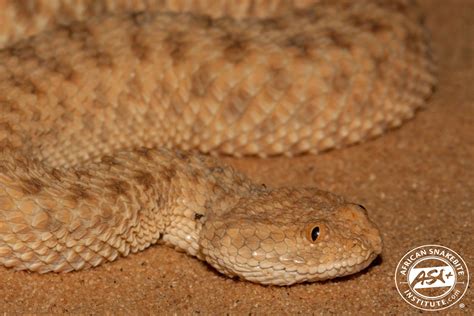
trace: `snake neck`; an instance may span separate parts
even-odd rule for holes
[[[242,198],[250,195],[257,189],[245,177],[228,167],[221,167],[213,158],[162,149],[158,150],[141,149],[119,152],[113,156],[104,156],[100,162],[92,162],[73,168],[51,168],[16,151],[4,147],[0,152],[0,210],[0,263],[22,270],[66,272],[92,266],[140,251],[161,240],[192,255],[199,256],[198,236],[206,221],[215,214],[224,212]]]
[[[171,182],[167,196],[173,198],[167,200],[164,207],[159,208],[163,219],[162,241],[168,245],[204,260],[202,249],[201,236],[203,228],[207,225],[209,221],[213,221],[217,218],[225,218],[240,201],[259,194],[268,188],[256,185],[249,180],[245,176],[231,168],[222,164],[216,165],[213,158],[198,156],[197,160],[193,157],[177,168],[179,175]]]

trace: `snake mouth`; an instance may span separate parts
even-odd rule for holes
[[[288,286],[299,283],[321,281],[342,277],[357,273],[368,267],[379,254],[378,252],[369,252],[365,255],[357,258],[343,259],[327,264],[321,264],[310,267],[301,265],[301,266],[291,268],[278,263],[267,265],[263,265],[256,268],[245,265],[237,264],[232,267],[232,271],[227,270],[227,274],[230,272],[240,278],[248,281],[265,285]]]
[[[362,259],[358,261],[354,264],[349,266],[343,266],[341,262],[336,262],[332,267],[328,269],[324,272],[324,276],[329,276],[327,277],[323,277],[317,276],[311,279],[311,274],[308,274],[309,278],[304,281],[311,281],[309,282],[316,281],[327,280],[346,276],[354,274],[360,272],[369,266],[373,261],[380,254],[374,253],[370,253],[367,257]]]

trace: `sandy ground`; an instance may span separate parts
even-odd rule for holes
[[[384,252],[369,268],[354,276],[321,283],[306,284],[289,287],[266,287],[223,277],[201,262],[166,247],[155,246],[144,252],[92,270],[64,275],[39,275],[13,271],[0,267],[0,312],[118,313],[237,314],[288,314],[379,313],[394,314],[419,312],[402,300],[395,287],[393,276],[398,261],[409,249],[425,244],[440,244],[451,248],[460,254],[474,272],[474,243],[473,236],[474,196],[474,0],[427,0],[422,2],[433,38],[433,44],[439,67],[439,84],[426,109],[402,127],[372,141],[342,150],[332,151],[319,156],[304,156],[295,158],[253,159],[229,159],[230,163],[257,180],[275,186],[317,186],[343,195],[366,206],[383,233]],[[444,312],[474,314],[474,289],[470,288],[460,303]]]

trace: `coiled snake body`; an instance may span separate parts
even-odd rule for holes
[[[212,157],[201,156],[192,151],[237,155],[269,155],[317,152],[358,142],[378,134],[410,118],[431,92],[434,80],[430,54],[416,8],[409,1],[212,1],[143,1],[81,1],[74,2],[48,1],[34,3],[34,14],[14,1],[3,3],[3,18],[7,27],[2,38],[5,44],[0,54],[0,264],[20,270],[65,272],[94,266],[144,249],[160,240],[204,260],[224,274],[260,283],[282,285],[326,279],[354,273],[366,267],[382,250],[380,234],[361,206],[346,202],[343,198],[316,189],[268,188],[254,183]],[[94,9],[107,14],[84,19]],[[18,41],[20,36],[37,35]],[[22,27],[11,26],[17,20]],[[55,21],[61,25],[49,27]]]

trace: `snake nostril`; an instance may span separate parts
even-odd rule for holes
[[[358,210],[362,212],[365,216],[368,216],[368,212],[366,207],[364,205],[355,203],[353,205],[357,206]]]

